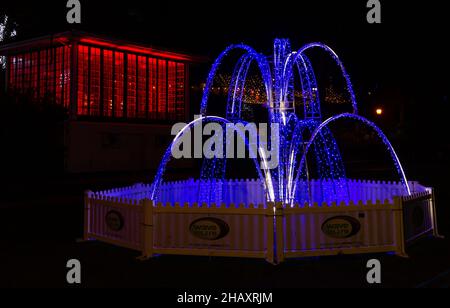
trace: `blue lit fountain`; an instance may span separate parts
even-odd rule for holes
[[[273,60],[257,52],[252,48],[243,44],[232,45],[225,49],[214,62],[205,86],[201,103],[201,117],[188,124],[175,138],[163,158],[152,186],[151,199],[155,199],[162,181],[166,166],[171,157],[171,147],[186,130],[203,122],[234,123],[244,123],[241,112],[248,72],[251,64],[256,63],[261,74],[267,100],[266,104],[270,123],[278,123],[280,128],[279,149],[279,166],[275,169],[263,170],[255,159],[255,166],[259,177],[264,186],[267,202],[282,202],[288,205],[313,201],[310,192],[310,182],[307,158],[308,151],[312,148],[315,154],[317,173],[324,181],[322,202],[349,201],[349,188],[341,156],[335,139],[328,127],[330,123],[343,119],[352,119],[374,130],[387,149],[394,163],[406,194],[410,194],[410,189],[400,162],[392,146],[381,130],[373,123],[358,114],[357,103],[350,79],[340,59],[331,48],[321,43],[307,44],[297,51],[292,51],[288,39],[275,39]],[[343,113],[324,120],[322,118],[317,82],[311,62],[304,52],[314,48],[320,48],[327,52],[337,64],[342,72],[353,108],[353,113]],[[244,52],[235,66],[229,87],[225,118],[216,116],[208,115],[208,102],[214,79],[223,60],[232,50],[240,50]],[[226,159],[204,159],[200,179],[206,182],[225,178]],[[304,110],[302,119],[295,113],[294,79],[294,71],[298,71]],[[211,185],[201,185],[198,189],[198,202],[207,202]],[[262,157],[262,165],[266,158]]]

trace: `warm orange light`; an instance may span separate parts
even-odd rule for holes
[[[378,115],[382,115],[383,113],[383,109],[379,108],[377,109],[376,110],[376,114]]]

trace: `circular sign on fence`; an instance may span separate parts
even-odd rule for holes
[[[328,219],[323,223],[321,228],[323,233],[330,237],[338,239],[343,239],[351,237],[359,233],[361,226],[360,222],[356,218],[349,216],[335,216],[337,217],[332,217]]]
[[[111,210],[106,214],[105,219],[106,224],[109,229],[113,231],[117,232],[122,230],[124,226],[124,220],[122,214],[117,211],[113,210]]]
[[[217,240],[223,238],[228,234],[230,229],[228,224],[224,221],[220,219],[207,217],[208,218],[201,218],[194,221],[190,224],[189,229],[190,233],[194,236],[201,239],[206,240]]]

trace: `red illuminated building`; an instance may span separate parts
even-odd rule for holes
[[[7,56],[6,86],[9,92],[29,94],[31,100],[53,102],[66,108],[70,118],[65,129],[65,145],[68,149],[66,164],[69,171],[123,170],[144,168],[153,165],[153,151],[148,150],[162,147],[161,136],[170,136],[170,123],[189,120],[189,64],[199,60],[189,55],[167,51],[79,32],[67,32],[59,34],[4,45],[0,47],[0,54]]]
[[[188,64],[196,60],[192,57],[184,54],[174,53],[98,37],[88,34],[70,32],[6,45],[0,48],[0,52],[7,55],[7,75],[8,89],[17,89],[29,92],[37,99],[48,99],[64,106],[75,116],[103,117],[119,119],[185,120],[188,109],[187,91],[188,87]]]

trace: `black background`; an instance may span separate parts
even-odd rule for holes
[[[448,234],[449,166],[450,147],[449,128],[450,65],[449,48],[450,11],[445,8],[445,1],[382,1],[382,24],[369,25],[366,20],[366,0],[350,1],[254,1],[122,1],[82,0],[82,25],[67,25],[65,1],[3,1],[0,5],[0,13],[5,13],[17,22],[19,38],[28,38],[75,29],[146,43],[214,58],[230,43],[244,42],[267,54],[272,51],[272,42],[275,37],[289,37],[294,47],[313,41],[321,41],[331,46],[343,60],[354,84],[362,115],[373,118],[372,108],[381,101],[388,110],[404,104],[406,129],[395,144],[410,176],[436,188],[439,221],[443,234]],[[65,286],[65,262],[70,258],[80,258],[84,267],[84,286],[194,286],[209,288],[212,282],[219,287],[320,287],[367,286],[364,281],[365,263],[370,257],[342,257],[291,261],[277,267],[247,260],[179,257],[161,257],[142,263],[134,261],[135,253],[99,243],[75,244],[74,239],[82,235],[82,191],[93,186],[89,179],[70,178],[67,185],[61,181],[40,183],[42,174],[26,174],[14,179],[3,179],[2,209],[0,229],[0,286]],[[406,261],[392,256],[379,256],[385,267],[383,286],[415,286],[449,270],[449,242],[430,242],[413,247],[411,254],[412,258]],[[99,178],[106,187],[117,187],[107,175]],[[383,127],[388,133],[396,130],[396,123],[390,122]],[[377,93],[375,102],[367,92]]]

